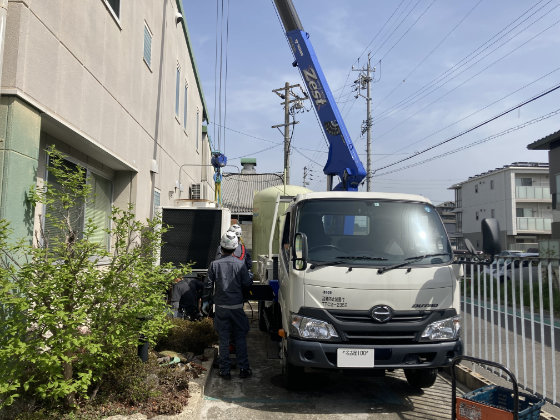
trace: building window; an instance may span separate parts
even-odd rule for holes
[[[188,106],[187,108],[188,102],[188,87],[186,83],[185,82],[184,93],[184,101],[183,120],[183,125],[186,129],[187,125],[187,112]]]
[[[532,178],[516,178],[516,186],[531,186],[533,185]]]
[[[534,212],[532,208],[516,208],[516,217],[534,217]]]
[[[475,184],[475,193],[478,193],[478,184]]]
[[[495,218],[495,209],[491,209],[491,218]]]
[[[177,117],[179,116],[179,112],[180,94],[180,82],[181,78],[180,75],[180,68],[178,64],[176,72],[176,89],[175,108],[175,112]]]
[[[117,18],[120,18],[120,0],[104,0],[105,2],[110,8],[113,12]]]
[[[494,180],[490,180],[490,189],[493,190],[494,188]]]
[[[80,233],[81,238],[89,220],[96,229],[89,238],[92,242],[97,243],[108,250],[110,245],[110,239],[107,231],[110,227],[111,221],[112,199],[112,182],[105,178],[87,170],[83,182],[91,186],[91,196],[84,202],[78,203],[69,210],[69,217],[73,227]],[[47,237],[59,236],[60,231],[57,225],[57,219],[61,219],[67,212],[60,207],[58,203],[52,203],[47,211],[55,217],[44,220],[45,232]],[[52,173],[47,172],[47,181],[54,189],[62,189],[61,185]],[[69,161],[65,160],[64,163],[68,171],[78,171],[78,165]]]
[[[475,218],[478,222],[479,218],[479,213],[477,210],[475,213]]]
[[[197,110],[196,119],[196,148],[198,151],[199,145],[199,133],[201,129],[200,124],[200,112],[201,111]]]
[[[145,22],[144,29],[144,52],[143,57],[146,64],[151,68],[152,43],[152,34],[146,23]]]

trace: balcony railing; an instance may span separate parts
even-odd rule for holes
[[[516,199],[526,199],[547,200],[551,200],[551,195],[549,186],[516,186]]]
[[[523,217],[517,217],[517,230],[520,231],[546,232],[551,233],[551,226],[552,218]]]

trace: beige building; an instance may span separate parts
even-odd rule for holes
[[[541,242],[549,240],[551,236],[552,210],[552,200],[549,184],[549,165],[545,163],[527,162],[517,162],[472,177],[451,187],[455,192],[456,232],[455,236],[459,244],[465,237],[478,249],[482,249],[481,221],[486,218],[496,218],[500,226],[500,241],[503,249],[524,251],[538,249]]]
[[[75,1],[45,0],[8,0],[1,81],[0,114],[0,217],[9,220],[17,236],[31,235],[34,222],[36,227],[44,209],[36,209],[34,217],[26,212],[26,190],[47,176],[47,158],[45,149],[52,144],[65,153],[71,163],[85,168],[92,177],[99,198],[83,213],[99,215],[101,224],[107,223],[112,204],[123,207],[133,202],[139,219],[151,218],[157,205],[173,205],[176,199],[187,198],[193,185],[207,195],[201,199],[214,198],[209,140],[203,122],[209,119],[180,0],[83,0]]]

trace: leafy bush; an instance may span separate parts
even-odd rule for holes
[[[15,244],[9,240],[10,232],[7,222],[0,222],[0,345],[0,407],[9,405],[24,394],[45,401],[64,400],[67,407],[75,406],[78,397],[87,398],[89,393],[118,362],[127,349],[136,348],[140,335],[152,344],[172,326],[167,317],[169,310],[164,295],[174,279],[188,270],[156,265],[157,252],[160,246],[160,219],[156,217],[143,223],[136,219],[132,205],[125,210],[114,208],[112,214],[112,227],[106,231],[113,247],[109,253],[98,241],[99,231],[91,219],[85,222],[85,229],[75,215],[75,210],[92,198],[92,188],[80,167],[70,170],[59,152],[51,147],[49,154],[49,172],[56,181],[56,185],[47,184],[31,191],[30,198],[33,204],[46,209],[44,217],[49,223],[49,231],[41,226],[34,246],[22,240]]]
[[[172,320],[173,326],[168,332],[167,335],[161,338],[158,343],[156,349],[159,350],[170,350],[181,353],[192,352],[195,354],[202,354],[205,348],[217,343],[218,338],[213,326],[213,321],[209,318],[205,318],[199,321],[191,321],[177,318]]]

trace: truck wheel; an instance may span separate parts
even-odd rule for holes
[[[258,314],[259,318],[258,322],[259,330],[263,332],[267,332],[268,330],[265,318],[264,310],[265,312],[265,306],[263,301],[259,301],[258,304]]]
[[[437,378],[438,370],[437,368],[416,368],[414,369],[404,369],[405,376],[409,385],[414,388],[428,388],[432,386],[435,382]]]

